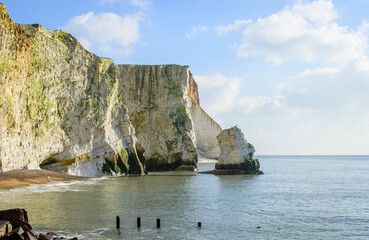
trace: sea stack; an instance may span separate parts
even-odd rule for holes
[[[258,159],[255,158],[254,155],[255,150],[252,144],[248,143],[243,134],[240,128],[236,126],[235,127],[223,130],[217,137],[219,144],[220,150],[220,154],[218,162],[215,166],[213,173],[217,175],[240,174],[263,174],[259,169],[260,165]]]

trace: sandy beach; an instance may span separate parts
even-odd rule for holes
[[[84,180],[89,179],[88,177],[74,176],[64,174],[50,171],[46,170],[29,170],[24,169],[20,170],[16,170],[0,173],[0,190],[10,189],[13,188],[27,186],[33,184],[43,184],[51,182],[59,181],[63,181]]]

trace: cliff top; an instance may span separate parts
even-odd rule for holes
[[[0,2],[0,11],[1,15],[5,15],[4,14],[8,15],[7,10],[5,5]]]

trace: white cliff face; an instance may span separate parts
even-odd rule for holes
[[[224,130],[217,136],[220,148],[220,153],[219,160],[215,167],[217,169],[238,169],[243,170],[247,173],[259,173],[259,164],[258,160],[254,158],[254,154],[255,150],[253,146],[245,139],[244,135],[240,129],[236,126],[229,129]]]
[[[234,127],[232,128],[223,130],[217,137],[221,148],[221,152],[220,154],[218,164],[238,164],[245,161],[244,158],[252,159],[255,151],[254,147],[250,144],[247,141],[244,137],[244,135],[238,127]]]
[[[199,158],[199,162],[203,158],[218,159],[220,151],[217,139],[217,135],[222,131],[221,127],[201,108],[200,103],[198,91],[198,86],[193,77],[191,73],[189,73],[188,85],[189,87],[189,97],[191,100],[190,110],[194,129],[195,135],[196,145],[197,151]]]
[[[0,71],[0,118],[1,122],[0,141],[0,166],[3,171],[24,168],[42,168],[82,175],[97,176],[115,171],[123,173],[131,173],[142,174],[143,170],[135,149],[136,140],[134,129],[130,123],[127,109],[123,103],[118,87],[119,80],[116,76],[116,67],[112,60],[100,58],[84,49],[74,37],[64,31],[49,31],[38,25],[17,25],[9,18],[4,5],[0,4],[0,67],[5,71]]]
[[[222,130],[220,126],[197,104],[193,103],[191,106],[191,114],[195,132],[196,141],[196,145],[199,156],[206,158],[214,159],[218,159],[220,154],[220,150],[218,142],[217,137]]]
[[[99,57],[85,50],[74,37],[63,31],[46,30],[41,25],[18,25],[11,20],[7,13],[4,5],[0,4],[0,169],[4,171],[23,168],[43,168],[76,175],[95,176],[114,173],[127,174],[142,174],[146,171],[155,171],[196,168],[197,158],[197,148],[209,156],[217,158],[219,151],[215,137],[221,128],[198,106],[193,105],[194,98],[198,102],[197,86],[193,79],[188,66],[170,65],[143,66],[139,65],[115,65],[112,60]]]
[[[197,162],[197,157],[193,125],[190,112],[189,85],[189,67],[176,65],[156,65],[152,66],[132,65],[118,65],[118,75],[120,79],[124,79],[118,87],[124,92],[124,102],[127,106],[131,122],[135,129],[137,140],[137,149],[139,154],[143,159],[145,163],[146,171],[151,171],[174,170],[183,165],[195,165]]]

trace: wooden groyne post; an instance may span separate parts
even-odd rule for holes
[[[118,216],[116,216],[116,229],[120,229],[120,217]]]

